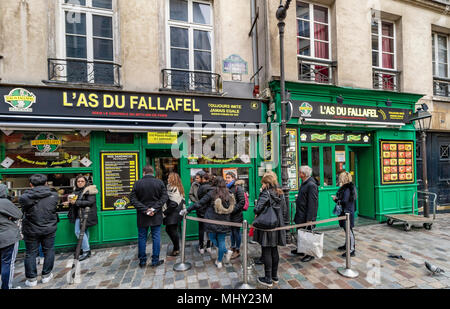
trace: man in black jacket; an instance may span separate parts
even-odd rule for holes
[[[211,177],[209,173],[201,173],[201,182],[199,187],[197,193],[198,200],[200,200],[211,190],[211,186],[210,179]],[[200,254],[204,254],[204,248],[205,226],[203,222],[198,222],[199,244],[199,249]],[[196,213],[198,218],[204,218],[206,209],[197,209]],[[206,250],[211,254],[211,242],[208,238],[206,245]]]
[[[167,190],[163,182],[153,176],[154,170],[152,166],[146,166],[143,170],[144,177],[135,183],[135,184],[130,195],[131,204],[136,208],[137,212],[138,240],[138,250],[139,266],[142,268],[146,266],[147,257],[146,252],[146,245],[149,227],[151,228],[153,248],[152,253],[152,267],[158,266],[164,263],[164,260],[159,260],[161,243],[160,245],[161,226],[163,221],[163,207],[168,200]]]
[[[31,176],[29,180],[32,189],[26,191],[21,195],[19,199],[25,218],[23,219],[22,228],[26,248],[25,263],[25,275],[27,279],[25,284],[31,287],[37,285],[37,273],[36,258],[38,254],[39,246],[41,244],[44,254],[44,261],[42,273],[42,283],[48,283],[53,277],[52,271],[53,269],[55,256],[54,243],[57,226],[59,220],[57,212],[58,194],[50,189],[46,184],[47,180],[47,176],[42,174],[36,174]]]
[[[301,166],[299,172],[300,178],[302,179],[302,183],[300,187],[296,201],[296,213],[294,219],[295,224],[299,224],[316,221],[318,209],[318,186],[315,180],[312,176],[312,169],[308,166]],[[308,262],[314,259],[314,257],[309,255],[305,255],[301,260],[303,262]],[[297,255],[304,255],[301,253],[297,253],[297,249],[295,249],[290,252]],[[306,228],[311,229],[314,227],[312,226]]]

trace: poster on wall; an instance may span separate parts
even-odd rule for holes
[[[298,190],[298,156],[297,133],[297,129],[288,129],[286,130],[288,137],[288,149],[286,153],[287,158],[289,183],[289,187],[293,190]]]
[[[414,175],[414,141],[381,141],[380,145],[381,163],[381,182],[383,185],[392,184],[401,184],[414,183],[415,180]]]
[[[121,210],[132,209],[135,207],[130,204],[129,195],[135,183],[138,179],[138,172],[139,152],[101,152],[101,168],[102,190],[102,210],[106,211],[113,210]]]

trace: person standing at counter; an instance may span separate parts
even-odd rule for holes
[[[164,263],[164,260],[159,259],[161,243],[160,239],[161,226],[163,222],[163,206],[168,200],[167,189],[162,181],[154,177],[154,170],[152,166],[146,166],[143,170],[143,178],[136,182],[130,194],[130,199],[132,204],[136,208],[137,214],[138,238],[138,250],[139,266],[143,269],[146,265],[147,258],[146,251],[146,245],[149,227],[151,228],[152,240],[152,267],[156,267]]]
[[[68,215],[69,221],[75,224],[75,233],[78,239],[79,238],[81,225],[81,219],[83,218],[86,207],[89,207],[89,211],[86,224],[86,230],[82,242],[82,253],[79,258],[79,261],[83,261],[91,256],[91,252],[89,242],[89,235],[88,228],[97,225],[98,221],[96,201],[96,195],[98,192],[96,185],[89,185],[88,180],[85,176],[80,175],[76,177],[76,184],[73,193],[76,197],[76,198],[69,199],[69,202],[64,202],[70,204]]]
[[[41,245],[44,253],[44,261],[42,273],[42,283],[48,283],[53,277],[52,271],[54,265],[55,253],[54,246],[55,236],[59,219],[57,212],[58,194],[54,192],[46,185],[47,181],[47,176],[40,174],[35,174],[30,177],[30,183],[31,189],[26,191],[20,196],[19,201],[25,216],[22,223],[22,230],[24,237],[26,250],[25,259],[25,272],[26,280],[25,284],[30,287],[36,286],[37,282],[37,271],[36,258],[38,254],[39,245]]]
[[[312,177],[312,168],[306,165],[300,167],[299,171],[299,175],[302,181],[298,194],[296,201],[296,214],[294,218],[295,224],[301,224],[316,221],[318,209],[318,186],[316,182],[315,178]],[[308,262],[314,259],[314,257],[309,255],[304,255],[301,261],[304,262]],[[302,253],[297,253],[297,249],[295,249],[290,252],[293,254],[302,256]],[[314,228],[314,226],[309,226],[305,229],[310,229]]]
[[[15,221],[22,218],[23,214],[19,208],[17,207],[7,198],[8,194],[8,187],[4,184],[0,184],[0,264],[2,285],[1,289],[13,289],[14,269],[14,265],[16,258],[21,237],[19,227]]]

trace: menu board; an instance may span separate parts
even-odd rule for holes
[[[291,190],[298,190],[298,157],[297,134],[297,129],[287,129],[286,132],[288,136],[288,148],[286,153],[287,159],[288,168],[289,186]]]
[[[138,179],[138,172],[139,152],[102,152],[101,157],[102,194],[102,210],[122,210],[135,208],[130,203],[129,195],[135,183]]]
[[[381,155],[381,180],[383,185],[388,184],[393,184],[414,183],[414,141],[381,141],[381,147],[380,151]]]

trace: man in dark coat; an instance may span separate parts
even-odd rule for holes
[[[168,200],[168,196],[166,187],[162,181],[154,177],[154,171],[152,166],[146,166],[143,170],[144,177],[135,183],[135,184],[130,195],[131,204],[136,208],[137,212],[138,240],[138,248],[139,266],[142,268],[146,266],[147,257],[146,252],[146,245],[149,227],[151,228],[152,240],[153,244],[152,261],[151,267],[155,267],[164,263],[164,260],[159,260],[160,250],[161,243],[160,245],[161,226],[163,222],[163,207]]]
[[[22,230],[26,247],[25,266],[26,285],[31,287],[37,285],[37,273],[36,258],[38,254],[39,246],[41,244],[44,254],[44,261],[42,273],[42,282],[47,284],[53,277],[52,272],[55,258],[54,243],[57,226],[59,220],[57,212],[58,194],[50,189],[46,184],[47,180],[47,176],[42,174],[35,174],[30,177],[30,185],[32,189],[26,191],[19,197],[19,202],[25,215],[22,225]]]
[[[295,224],[299,224],[316,221],[318,209],[318,186],[315,180],[312,176],[312,169],[308,166],[301,166],[299,171],[299,175],[302,180],[302,183],[300,187],[296,201],[296,213],[294,219]],[[304,262],[308,262],[314,259],[314,257],[309,255],[304,255],[304,256],[301,261]],[[295,249],[290,252],[296,255],[303,255],[302,253],[297,253],[297,249]],[[311,229],[315,226],[311,226],[306,229]]]
[[[212,189],[210,181],[210,174],[204,172],[200,174],[201,178],[201,182],[199,187],[197,191],[197,195],[198,199],[197,203]],[[199,229],[198,231],[199,235],[199,246],[198,251],[199,249],[200,254],[204,254],[205,246],[204,241],[205,229],[205,225],[202,221],[198,223]],[[195,210],[198,218],[205,218],[206,208],[200,208]],[[206,250],[211,254],[211,241],[208,239],[206,243]]]
[[[1,289],[13,289],[14,267],[19,245],[19,241],[21,238],[19,227],[16,221],[22,218],[23,215],[19,208],[12,203],[7,197],[8,193],[8,189],[6,185],[0,183],[0,260],[1,278],[2,284]]]

